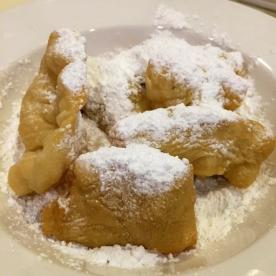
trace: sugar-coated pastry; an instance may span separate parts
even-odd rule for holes
[[[193,172],[192,167],[187,160],[181,160],[144,145],[130,145],[126,148],[102,148],[96,151],[82,155],[76,160],[73,172],[69,174],[66,181],[70,186],[68,194],[63,200],[63,204],[59,204],[58,200],[45,207],[42,213],[42,228],[44,235],[68,242],[76,242],[92,248],[106,245],[125,244],[141,245],[149,249],[155,249],[163,253],[178,253],[195,245],[197,236],[196,231],[194,208],[195,198],[195,192],[193,184]]]
[[[88,101],[84,109],[86,115],[93,120],[95,120],[100,127],[105,130],[111,128],[114,123],[121,119],[138,112],[142,112],[150,109],[149,102],[146,96],[144,81],[144,77],[140,76],[133,76],[127,80],[126,76],[127,72],[125,72],[127,68],[117,68],[115,63],[116,59],[95,58],[89,57],[87,61],[88,69]]]
[[[156,33],[150,38],[131,48],[117,52],[88,59],[89,98],[84,110],[89,117],[97,122],[102,129],[109,130],[117,121],[134,114],[160,107],[167,107],[182,103],[186,105],[199,105],[203,103],[222,106],[226,109],[233,110],[240,106],[252,83],[247,75],[247,70],[242,54],[238,52],[228,52],[208,44],[199,46],[192,45],[183,38],[179,38],[169,32],[165,31]]]
[[[25,147],[25,151],[22,157],[10,168],[9,175],[9,182],[10,186],[17,195],[22,196],[33,192],[42,193],[58,182],[71,163],[78,155],[81,150],[83,133],[81,127],[80,121],[82,120],[80,111],[87,101],[86,84],[86,56],[84,48],[85,39],[76,33],[66,29],[51,33],[46,52],[42,60],[39,72],[24,96],[21,107],[19,130],[20,139]]]
[[[146,93],[152,107],[153,108],[173,106],[182,103],[186,105],[191,105],[196,99],[199,100],[199,93],[191,88],[189,85],[179,82],[177,80],[175,76],[169,72],[169,68],[165,66],[157,69],[153,62],[154,61],[150,61],[147,67],[146,76]]]
[[[157,148],[162,151],[181,158],[187,158],[193,165],[195,175],[202,176],[222,175],[226,177],[232,185],[239,187],[246,187],[252,184],[258,174],[261,164],[269,155],[273,151],[275,144],[275,138],[261,124],[255,121],[242,118],[234,112],[225,110],[222,108],[214,107],[192,106],[186,107],[182,104],[173,107],[157,109],[128,117],[118,122],[110,131],[111,140],[114,145],[123,146],[133,143],[143,143]]]
[[[217,104],[229,110],[234,110],[240,106],[249,88],[249,83],[246,78],[246,71],[242,56],[236,52],[227,52],[215,47],[207,47],[193,46],[180,40],[177,49],[173,48],[168,50],[156,57],[150,59],[147,67],[145,80],[146,84],[146,95],[152,108],[173,106],[182,103],[186,105],[199,105],[202,103]],[[176,50],[178,55],[174,54]]]
[[[33,204],[30,217],[36,217],[45,236],[56,240],[81,244],[89,248],[118,245],[135,245],[164,254],[177,254],[194,247],[197,241],[197,225],[200,236],[204,236],[198,211],[208,205],[196,206],[197,222],[194,209],[196,198],[194,180],[214,176],[216,189],[221,182],[245,189],[254,182],[263,163],[274,149],[276,140],[271,131],[259,122],[261,115],[255,100],[253,79],[248,75],[249,67],[241,53],[234,51],[227,51],[209,44],[203,45],[194,45],[166,30],[157,30],[146,40],[135,46],[87,58],[85,50],[85,38],[73,31],[62,29],[50,35],[46,51],[42,59],[39,71],[24,96],[21,107],[19,126],[19,143],[24,149],[16,154],[16,163],[10,168],[8,177],[9,185],[18,197],[28,195],[21,200],[27,209]],[[199,197],[207,191],[213,196],[214,183],[202,182],[207,185],[202,188],[196,184]]]

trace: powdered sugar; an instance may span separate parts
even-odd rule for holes
[[[271,187],[271,185],[275,185],[275,178],[271,177],[267,166],[263,166],[261,172],[252,186],[244,190],[239,189],[232,186],[229,187],[224,179],[217,180],[210,178],[204,181],[196,179],[195,184],[197,191],[197,199],[195,207],[197,220],[198,238],[197,248],[205,248],[210,243],[222,240],[230,233],[234,225],[237,225],[243,222],[248,213],[253,211],[256,207],[255,202],[261,199],[267,194]],[[222,184],[226,184],[227,186],[223,186]]]
[[[251,81],[236,74],[243,66],[243,58],[241,54],[237,52],[232,52],[228,53],[219,48],[210,45],[198,46],[192,46],[182,38],[178,38],[168,31],[154,33],[151,38],[136,46],[130,49],[122,51],[117,54],[94,58],[93,62],[89,63],[91,67],[89,74],[95,74],[100,77],[97,82],[92,80],[96,78],[91,76],[90,102],[88,104],[87,109],[97,116],[104,117],[105,124],[110,126],[121,119],[135,113],[135,108],[134,104],[131,100],[131,95],[133,92],[130,88],[130,84],[137,82],[137,77],[143,77],[150,60],[155,66],[156,70],[161,72],[163,68],[167,69],[168,78],[175,78],[176,84],[189,88],[195,93],[200,93],[200,102],[208,102],[209,105],[222,105],[223,100],[222,96],[224,89],[230,89],[236,93],[242,98],[251,86]]]
[[[72,31],[68,29],[62,29],[55,32],[59,35],[58,36],[57,40],[48,50],[48,54],[53,55],[60,56],[64,57],[68,64],[69,65],[65,66],[59,77],[62,82],[68,89],[74,93],[77,93],[85,87],[87,83],[86,82],[87,75],[86,70],[86,65],[85,63],[87,58],[85,48],[86,39],[82,36],[76,32]]]
[[[24,214],[25,220],[30,224],[37,223],[38,220],[39,222],[40,214],[40,213],[43,207],[50,202],[58,198],[58,194],[56,190],[54,189],[53,189],[49,191],[42,195],[29,196],[24,198],[17,198],[16,200],[18,204],[22,207],[22,210]]]
[[[68,207],[69,205],[69,199],[62,196],[59,196],[57,202],[60,208],[64,209],[65,213],[66,215],[69,209]]]
[[[213,41],[218,45],[225,48],[236,49],[237,49],[237,45],[234,43],[226,32],[219,31],[217,27],[218,26],[215,26],[210,35],[209,39]]]
[[[198,34],[203,33],[208,33],[208,30],[204,28],[207,24],[203,21],[201,19],[197,14],[188,14],[180,12],[165,5],[161,3],[157,9],[154,16],[154,25],[159,29],[172,29],[179,30],[184,28],[188,30]],[[215,42],[219,46],[230,49],[237,49],[237,45],[233,43],[233,42],[227,33],[220,30],[218,26],[214,25],[211,31],[208,36],[210,40]]]
[[[121,189],[114,186],[124,178],[131,177],[132,181],[130,181],[132,186],[128,188],[136,192],[136,193],[150,196],[170,190],[176,181],[184,177],[190,172],[188,159],[182,160],[160,152],[160,151],[141,144],[133,144],[125,148],[118,148],[114,147],[106,148],[101,148],[97,151],[81,155],[76,162],[77,164],[95,172],[99,174],[101,184],[100,189],[103,191],[107,191],[110,189]]]
[[[1,90],[0,99],[0,108],[2,108],[2,99],[6,97],[9,91],[12,87],[12,82],[8,82]]]
[[[86,65],[84,62],[80,61],[76,61],[69,64],[65,67],[61,73],[60,77],[63,83],[68,89],[74,93],[78,93],[79,92],[86,87],[87,82],[86,81],[87,79],[86,74],[87,76],[86,69]]]
[[[56,103],[55,102],[57,98],[57,96],[55,92],[53,91],[42,91],[43,96],[45,96],[45,97],[48,101],[50,104]]]
[[[94,74],[95,70],[100,77],[97,83],[92,83],[91,86],[89,98],[90,102],[88,104],[87,109],[98,117],[100,117],[101,124],[110,125],[122,118],[131,114],[134,110],[134,105],[129,98],[130,94],[130,88],[129,90],[130,81],[135,79],[135,75],[140,64],[136,61],[133,55],[127,51],[111,58],[101,57],[95,58],[94,62],[89,64],[94,66],[88,70],[89,74]],[[87,80],[90,80],[94,77],[91,77]],[[101,90],[101,94],[97,93]]]
[[[154,25],[158,27],[162,26],[166,28],[181,29],[185,27],[189,27],[189,25],[184,14],[181,13],[170,8],[165,5],[161,4],[157,9],[156,14],[155,12]]]
[[[57,30],[57,35],[58,33],[59,37],[55,46],[53,49],[53,54],[58,54],[58,55],[62,54],[63,57],[69,61],[73,61],[80,60],[85,61],[86,59],[85,43],[86,41],[85,37],[76,32],[69,29],[64,29]]]
[[[167,75],[169,79],[173,78],[177,84],[191,89],[196,92],[199,92],[201,96],[201,101],[211,104],[216,104],[219,96],[224,87],[228,87],[240,95],[243,96],[250,87],[250,82],[246,79],[236,74],[236,72],[242,65],[243,59],[240,53],[228,53],[219,48],[210,45],[198,46],[193,46],[189,44],[184,40],[171,35],[172,34],[166,32],[158,35],[155,38],[152,46],[157,49],[150,58],[157,72]],[[162,72],[165,69],[167,73]]]
[[[64,243],[53,243],[53,247],[58,250],[69,256],[77,259],[82,260],[89,264],[107,265],[108,266],[120,267],[130,269],[154,266],[156,264],[160,264],[169,261],[169,257],[159,255],[155,253],[147,251],[144,247],[140,246],[134,246],[130,245],[122,246],[117,245],[111,246],[104,246],[100,248],[90,249],[69,243],[68,245]]]
[[[111,136],[116,139],[122,140],[126,143],[133,143],[142,140],[144,136],[140,137],[141,133],[145,135],[149,134],[152,139],[157,142],[166,141],[166,139],[170,139],[172,133],[183,133],[186,129],[191,129],[190,139],[196,139],[203,131],[202,125],[208,125],[210,129],[215,127],[219,124],[226,121],[230,122],[239,120],[239,116],[232,112],[217,107],[193,106],[186,107],[182,104],[177,105],[177,106],[166,109],[161,108],[128,117],[118,122],[111,131]],[[144,142],[146,142],[147,138],[146,136]],[[138,133],[139,137],[137,137]]]
[[[6,124],[6,127],[3,128],[1,138],[0,144],[1,152],[1,157],[3,162],[0,174],[0,187],[2,191],[6,193],[8,191],[7,188],[7,182],[6,184],[7,174],[9,169],[12,164],[13,164],[14,160],[15,147],[17,146],[18,142],[17,130],[18,128],[18,113],[20,106],[20,102],[19,104],[18,102],[13,104],[13,110],[12,115],[8,120]]]

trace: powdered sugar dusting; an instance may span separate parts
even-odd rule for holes
[[[60,76],[61,79],[63,83],[68,89],[74,93],[80,92],[85,87],[87,83],[86,82],[87,79],[86,74],[86,65],[84,62],[80,61],[76,61],[67,65],[62,72]]]
[[[106,265],[111,266],[132,269],[136,268],[149,267],[169,261],[168,257],[156,254],[157,253],[147,251],[143,246],[134,246],[130,245],[122,246],[117,245],[111,246],[104,246],[100,248],[90,249],[73,244],[57,243],[53,243],[53,247],[58,250],[71,257],[82,260],[90,264]]]
[[[97,83],[92,82],[90,85],[91,89],[89,91],[89,100],[87,108],[96,118],[100,117],[104,124],[111,125],[118,120],[127,116],[134,112],[134,105],[129,98],[130,94],[130,88],[129,90],[130,81],[135,79],[136,72],[141,71],[136,67],[140,67],[139,61],[127,50],[113,57],[101,57],[95,58],[93,62],[90,61],[88,65],[92,65],[88,70],[88,74],[95,74],[95,71],[100,76]],[[88,78],[89,81],[94,79],[94,75]]]
[[[59,196],[57,201],[60,208],[64,209],[65,213],[66,215],[69,210],[69,199],[62,196]]]
[[[143,141],[143,137],[137,137],[138,141],[135,140],[138,133],[150,134],[154,141],[160,142],[170,138],[170,134],[176,132],[182,132],[188,129],[191,129],[191,139],[196,139],[203,131],[202,125],[207,125],[211,128],[218,126],[218,124],[226,121],[230,122],[239,120],[239,116],[233,112],[225,110],[221,108],[201,106],[192,106],[186,107],[182,104],[167,109],[161,108],[131,116],[128,117],[118,122],[111,131],[110,135],[116,139],[121,139],[128,143],[138,142],[139,140]]]
[[[210,243],[222,240],[230,233],[234,225],[237,225],[243,222],[249,212],[252,212],[256,208],[255,201],[259,200],[265,196],[269,192],[271,185],[275,185],[275,178],[271,177],[267,166],[262,166],[262,169],[254,184],[245,190],[236,188],[232,186],[220,186],[216,180],[212,178],[203,181],[197,178],[195,184],[197,191],[197,199],[195,207],[197,221],[198,239],[197,248],[202,249],[206,247]],[[225,180],[220,179],[220,181],[225,183]]]
[[[178,38],[167,32],[162,32],[153,39],[153,46],[156,50],[150,58],[157,71],[162,72],[165,68],[168,72],[165,74],[170,78],[174,78],[177,83],[200,93],[201,97],[201,101],[210,103],[211,100],[215,105],[218,101],[218,97],[225,86],[229,87],[237,93],[243,96],[250,87],[250,82],[246,79],[236,74],[236,72],[241,66],[243,59],[240,53],[228,53],[217,47],[212,46],[208,44],[203,46],[192,46],[183,39]]]
[[[172,29],[179,30],[184,28],[199,34],[200,33],[208,32],[208,30],[204,30],[205,22],[201,20],[197,14],[188,14],[180,12],[161,3],[158,7],[155,13],[154,20],[154,25],[159,29]],[[220,30],[218,26],[214,25],[209,35],[208,35],[210,40],[216,42],[216,44],[224,48],[237,49],[237,45],[233,43],[232,39],[231,39],[227,33]]]
[[[0,100],[0,110],[2,107],[2,99],[6,97],[9,91],[12,87],[12,82],[8,82],[8,83],[4,85],[5,86],[1,89]]]
[[[243,63],[243,58],[241,54],[237,52],[226,52],[219,48],[210,45],[198,46],[192,46],[182,38],[177,37],[167,30],[153,34],[151,38],[132,48],[120,52],[116,54],[93,58],[93,62],[89,62],[90,69],[88,70],[89,74],[95,74],[99,76],[98,82],[95,82],[95,77],[91,76],[90,100],[88,104],[87,109],[97,116],[103,117],[107,125],[111,126],[119,120],[132,114],[136,113],[134,104],[130,98],[132,91],[129,84],[137,82],[137,77],[143,77],[150,60],[155,66],[156,70],[161,72],[163,68],[168,69],[168,78],[174,78],[177,84],[186,87],[194,92],[200,94],[200,100],[196,104],[204,103],[208,102],[209,105],[223,105],[223,100],[222,95],[225,88],[235,91],[242,99],[252,85],[251,80],[240,76],[235,72],[241,70]]]
[[[106,148],[101,148],[97,151],[84,154],[79,157],[76,162],[81,166],[98,173],[100,177],[101,185],[100,189],[103,191],[107,191],[110,189],[117,189],[114,185],[127,176],[131,176],[133,186],[129,188],[132,189],[139,194],[146,195],[153,195],[170,190],[176,181],[182,178],[190,172],[188,160],[184,159],[182,160],[160,152],[160,151],[141,144],[133,144],[125,148],[118,148],[114,147]]]
[[[50,202],[53,201],[58,198],[58,194],[56,190],[54,189],[53,189],[49,191],[42,195],[28,196],[24,198],[20,198],[16,199],[18,204],[20,205],[24,214],[25,220],[30,224],[37,223],[37,221],[39,221],[41,209]]]
[[[228,33],[220,31],[217,30],[217,27],[215,27],[212,31],[209,39],[214,41],[217,44],[222,47],[226,48],[237,49],[237,46],[232,40],[228,34]]]
[[[161,27],[176,29],[181,29],[185,27],[190,27],[188,23],[184,14],[174,10],[163,4],[161,4],[157,9],[154,20],[154,25],[158,27],[163,26]]]
[[[8,189],[6,181],[8,173],[9,167],[13,164],[14,160],[15,148],[18,144],[18,140],[17,131],[19,123],[19,117],[18,112],[19,114],[20,102],[19,104],[18,102],[13,104],[13,110],[12,115],[8,120],[5,127],[3,128],[0,143],[0,150],[2,161],[2,165],[0,175],[0,187],[2,192],[7,193]]]
[[[56,93],[53,91],[42,91],[43,96],[45,96],[45,98],[50,102],[48,103],[52,104],[56,101],[57,97]]]
[[[64,28],[57,31],[59,37],[55,46],[53,49],[54,53],[58,54],[62,54],[67,60],[72,61],[80,60],[85,61],[86,59],[86,55],[85,46],[86,40],[84,36],[82,36],[78,33],[69,29]]]
[[[87,77],[86,66],[86,62],[85,64],[87,58],[85,48],[86,39],[78,33],[74,31],[67,29],[61,29],[57,31],[58,37],[56,42],[53,47],[49,49],[50,53],[59,56],[63,56],[67,61],[69,65],[65,66],[59,77],[62,82],[68,89],[74,93],[78,93],[87,85],[86,81]]]

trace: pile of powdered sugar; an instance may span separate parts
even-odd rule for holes
[[[187,17],[182,13],[170,8],[163,4],[159,5],[156,11],[154,19],[154,24],[157,28],[161,26],[165,28],[179,29],[188,28],[190,27]]]
[[[255,210],[257,202],[264,198],[271,188],[271,186],[276,184],[276,179],[270,176],[269,168],[265,165],[264,165],[261,170],[259,175],[253,184],[248,189],[239,189],[228,185],[220,187],[216,179],[212,178],[208,178],[204,181],[197,178],[195,184],[197,191],[197,200],[195,205],[195,209],[197,222],[198,237],[197,248],[202,249],[206,248],[210,243],[223,240],[231,231],[236,226],[242,223],[251,212]]]
[[[154,15],[154,26],[158,29],[180,30],[185,29],[194,33],[200,34],[201,33],[205,33],[205,35],[209,37],[209,39],[222,47],[230,49],[234,49],[238,47],[237,46],[230,37],[224,30],[220,29],[218,25],[213,25],[211,31],[205,28],[206,22],[202,21],[198,14],[185,14],[170,7],[164,4],[160,4],[157,9]]]
[[[76,164],[84,168],[89,171],[99,174],[101,186],[100,187],[101,191],[104,191],[121,189],[121,187],[116,187],[116,183],[122,183],[126,176],[131,176],[131,186],[127,188],[134,190],[138,194],[149,196],[153,196],[170,190],[176,181],[188,175],[190,171],[189,167],[189,163],[187,159],[180,160],[180,159],[161,152],[160,151],[142,144],[131,144],[125,148],[111,147],[103,147],[96,151],[87,153],[82,155],[76,160]]]
[[[151,267],[158,264],[175,261],[171,255],[167,256],[163,256],[156,253],[148,251],[142,246],[136,246],[130,245],[122,246],[118,245],[110,246],[103,246],[99,248],[90,249],[73,244],[67,244],[63,242],[59,243],[50,241],[53,248],[60,251],[66,255],[83,261],[89,264],[105,265],[124,268],[131,269],[136,268],[147,267]]]

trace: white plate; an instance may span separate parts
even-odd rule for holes
[[[153,15],[160,1],[156,0],[149,1],[145,0],[134,1],[124,0],[78,0],[44,0],[31,3],[0,14],[0,68],[6,68],[9,63],[17,60],[46,43],[49,32],[56,28],[67,27],[83,31],[120,26],[152,26]],[[169,6],[188,14],[198,14],[202,21],[207,22],[203,27],[206,34],[210,34],[215,26],[229,35],[233,41],[237,42],[242,51],[259,58],[265,67],[275,76],[276,72],[276,38],[275,34],[276,26],[276,20],[262,13],[228,1],[219,0],[203,0],[199,1],[189,0],[184,1],[178,0],[167,1]],[[276,227],[273,228],[251,246],[238,254],[216,265],[199,269],[194,272],[185,272],[185,275],[195,275],[199,276],[210,275],[229,275],[261,276],[276,275],[276,267],[275,263],[276,255]],[[33,251],[29,250],[13,239],[0,222],[0,252],[1,276],[44,276],[48,275],[59,276],[71,276],[84,275],[82,273],[57,264],[38,260]],[[131,271],[109,270],[101,269],[101,271],[97,270],[97,275],[131,275]],[[276,126],[273,104],[268,110],[268,115]],[[267,100],[276,96],[276,91],[266,91],[264,96]],[[140,271],[135,275],[145,275],[146,272]],[[3,209],[0,203],[0,213]],[[131,35],[135,40],[135,33]],[[106,47],[104,42],[102,47]],[[180,273],[181,268],[177,268]]]

